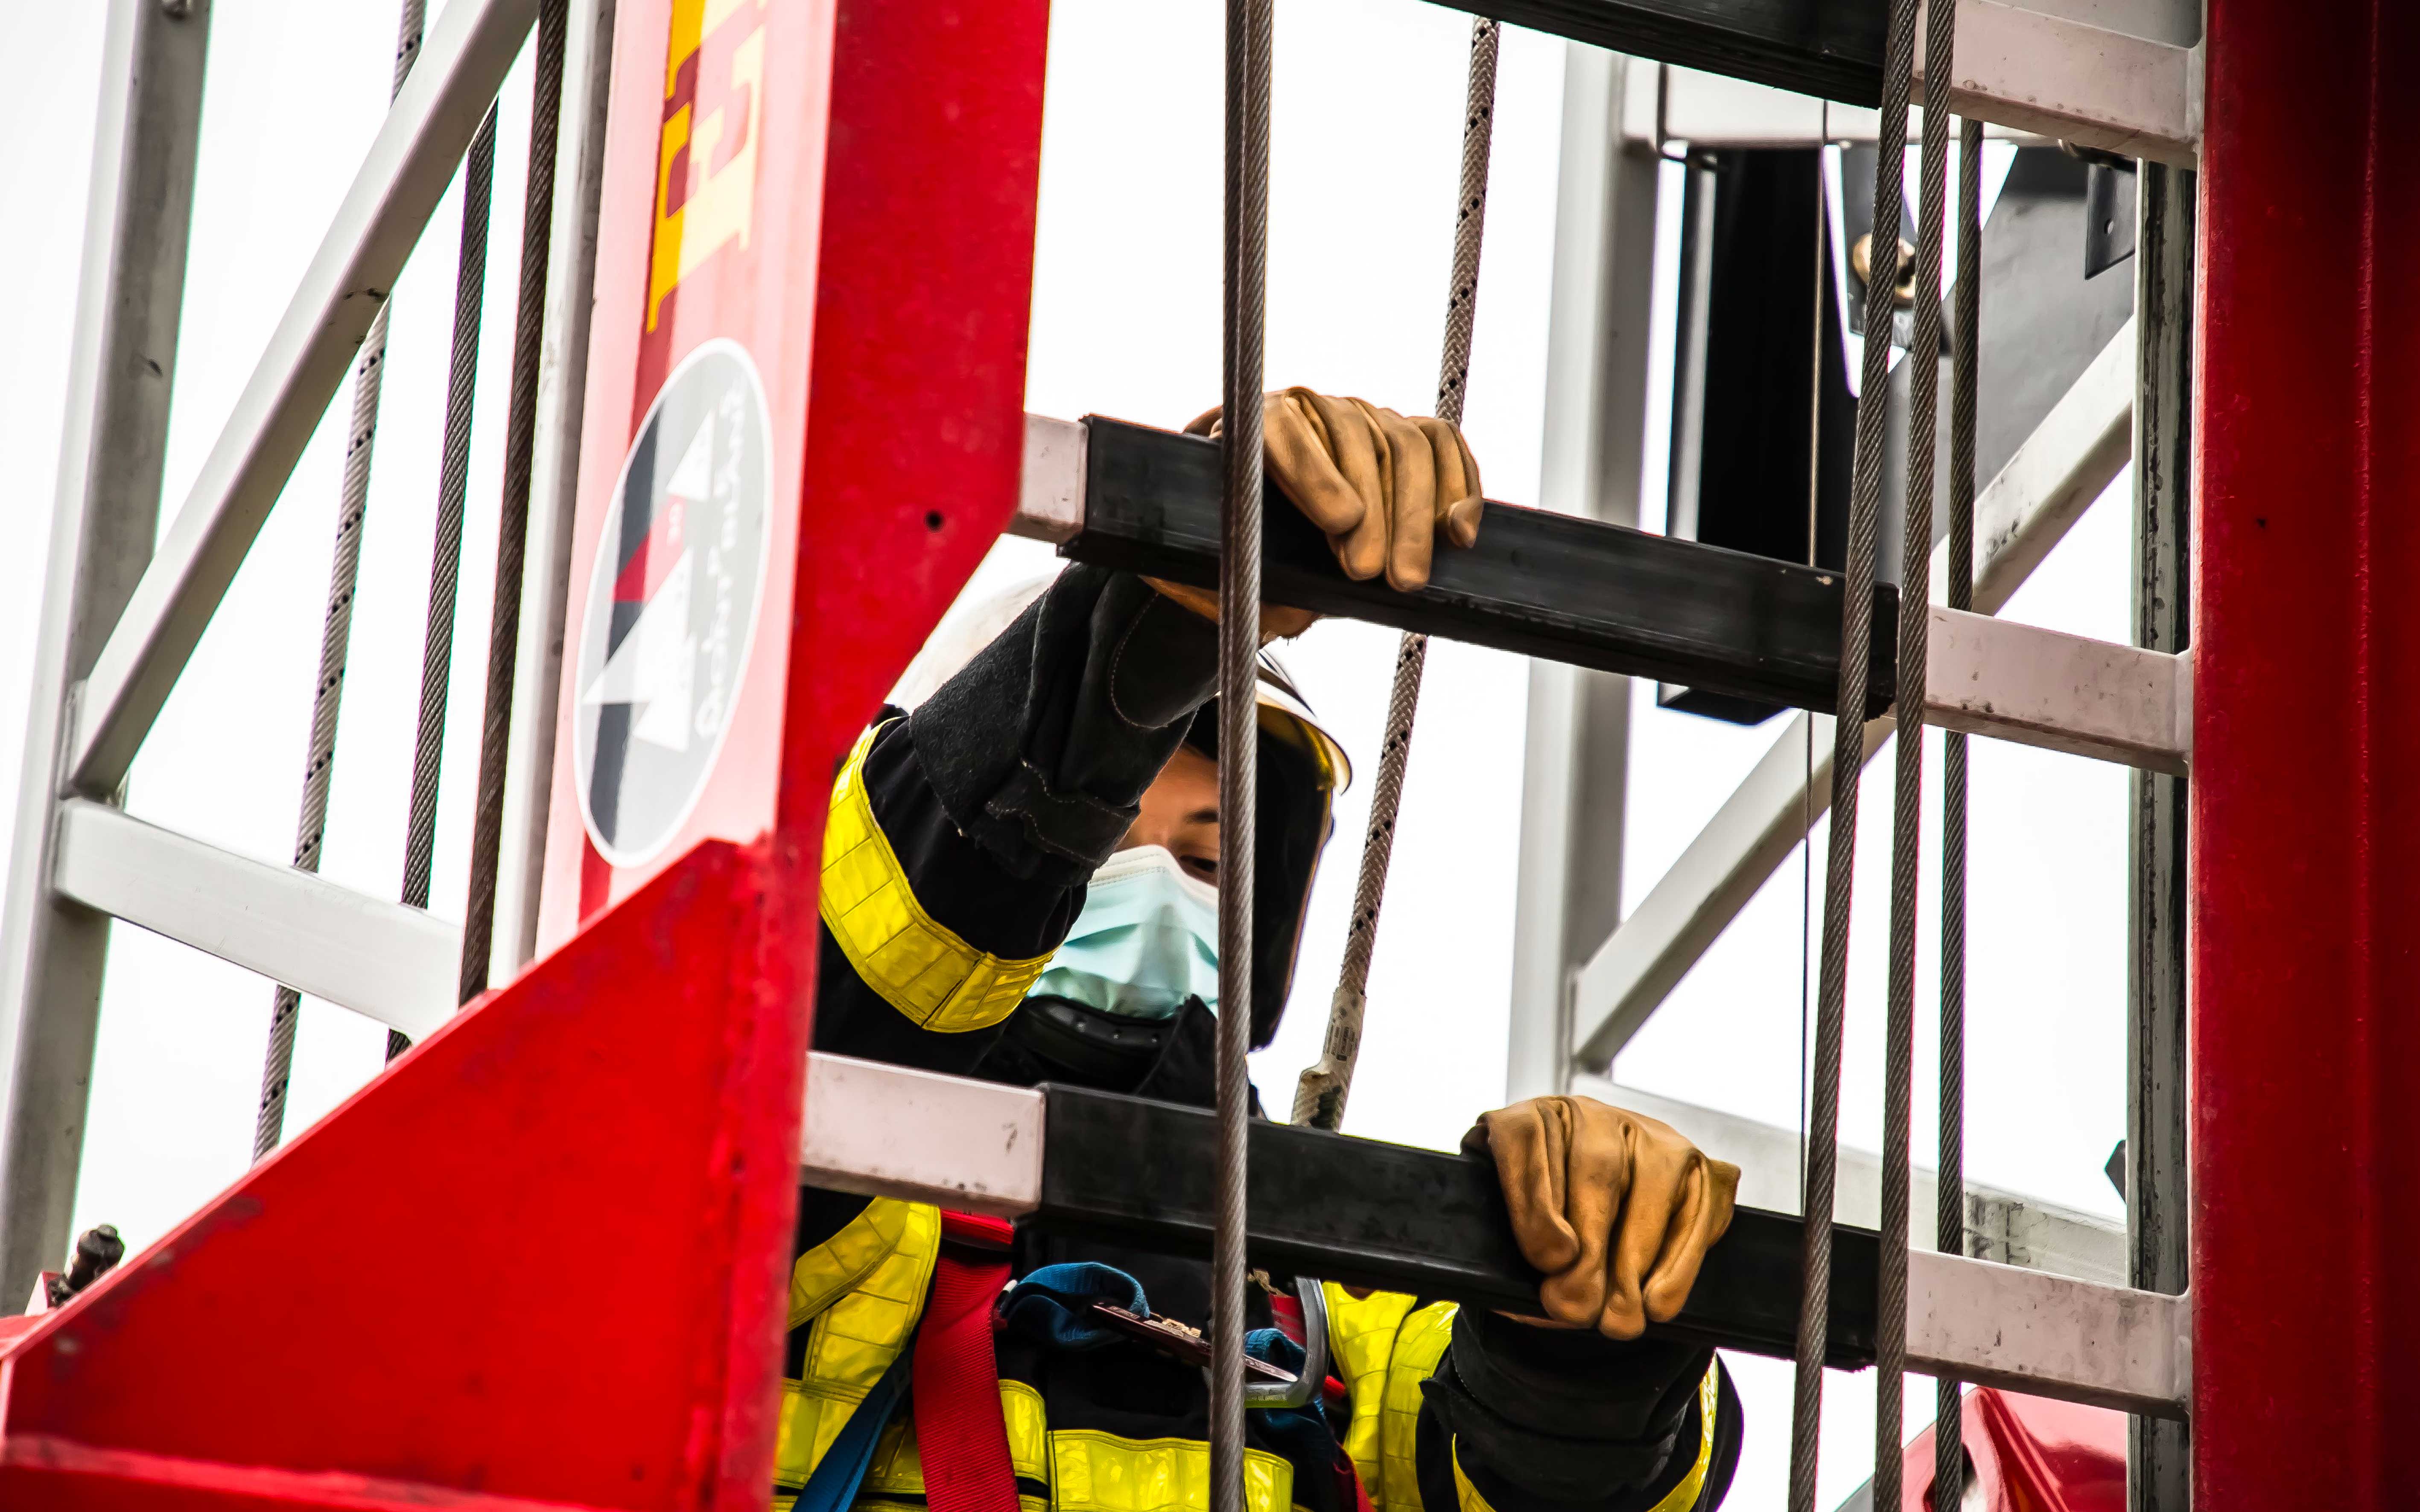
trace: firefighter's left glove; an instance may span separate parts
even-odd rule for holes
[[[1347,576],[1357,580],[1384,575],[1391,587],[1408,592],[1426,585],[1438,540],[1466,548],[1476,541],[1484,506],[1478,466],[1458,427],[1433,417],[1409,417],[1361,399],[1328,396],[1297,386],[1264,396],[1264,458],[1271,482],[1324,532]],[[1218,411],[1213,409],[1186,427],[1195,434],[1218,435]]]
[[[1463,1141],[1466,1151],[1492,1155],[1523,1257],[1545,1275],[1540,1300],[1548,1319],[1569,1326],[1592,1326],[1612,1339],[1635,1339],[1650,1320],[1669,1321],[1685,1303],[1708,1249],[1728,1230],[1741,1173],[1736,1165],[1708,1157],[1668,1125],[1585,1097],[1549,1096],[1530,1099],[1482,1117]]]

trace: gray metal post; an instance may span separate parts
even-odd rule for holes
[[[1567,49],[1540,500],[1545,508],[1635,525],[1641,471],[1658,164],[1652,141],[1629,141],[1622,131],[1629,81],[1651,88],[1652,71],[1598,48],[1572,42]],[[1565,1089],[1570,1076],[1570,978],[1581,959],[1610,934],[1620,918],[1630,692],[1629,679],[1541,660],[1530,665],[1507,1092],[1513,1099]]]
[[[572,534],[578,490],[588,349],[617,0],[578,0],[569,9],[547,311],[538,394],[537,450],[534,459],[523,590],[490,963],[490,981],[508,982],[535,955],[551,787]]]
[[[119,616],[154,548],[185,270],[211,0],[114,0],[107,22],[81,284],[54,516],[0,942],[0,1300],[27,1295],[39,1270],[64,1262],[83,1141],[108,930],[107,918],[58,899],[50,889],[54,806],[64,786],[63,753],[72,695]]]
[[[2188,1285],[2187,878],[2187,779],[2136,771],[2130,843],[2129,1086],[2126,1180],[2133,1287],[2180,1294]],[[2171,653],[2186,650],[2190,630],[2193,301],[2195,232],[2195,174],[2146,162],[2137,185],[2136,317],[2140,354],[2134,439],[2134,623],[2137,644]],[[2188,1512],[2191,1491],[2188,1425],[2137,1416],[2130,1433],[2130,1505],[2133,1512]]]

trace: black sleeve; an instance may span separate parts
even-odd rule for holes
[[[1661,1340],[1614,1341],[1590,1331],[1547,1330],[1514,1322],[1484,1309],[1466,1307],[1458,1312],[1448,1354],[1424,1387],[1416,1450],[1422,1502],[1431,1509],[1454,1507],[1453,1461],[1497,1512],[1647,1512],[1673,1491],[1697,1467],[1702,1440],[1698,1391],[1714,1355],[1711,1348]],[[1727,1374],[1722,1374],[1709,1466],[1693,1506],[1709,1510],[1720,1504],[1736,1465],[1744,1418]]]
[[[872,810],[924,912],[975,949],[1013,960],[1040,956],[1061,943],[1081,907],[1086,881],[1131,825],[1141,795],[1171,756],[1215,684],[1217,628],[1127,574],[1079,564],[1068,567],[1034,604],[911,715],[881,728],[861,768]],[[940,1035],[919,1028],[862,982],[827,927],[821,934],[814,1047],[956,1073],[969,1070],[997,1037],[997,1029]]]

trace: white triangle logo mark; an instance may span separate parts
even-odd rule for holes
[[[691,735],[694,671],[697,639],[690,627],[690,614],[694,554],[685,548],[620,644],[582,696],[582,705],[630,704],[640,709],[631,730],[632,738],[675,752],[687,751]]]

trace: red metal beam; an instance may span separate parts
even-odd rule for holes
[[[459,1017],[198,1213],[0,1354],[0,1506],[483,1507],[530,1504],[621,1508],[762,1507],[768,1482],[805,1043],[797,995],[765,975],[761,942],[787,930],[765,852],[709,842],[514,985]]]
[[[816,940],[814,888],[826,798],[835,762],[1016,509],[1047,13],[1046,0],[624,0],[619,13],[575,577],[594,565],[599,505],[658,388],[683,355],[718,337],[745,346],[769,396],[776,560],[733,734],[708,781],[702,820],[532,971],[464,1014],[90,1293],[0,1346],[0,1507],[757,1510],[768,1494]],[[560,779],[554,828],[567,837],[576,895],[582,827]],[[685,230],[667,222],[683,193],[699,213]]]
[[[2412,956],[2420,906],[2420,621],[2412,611],[2420,564],[2420,300],[2409,266],[2420,222],[2420,162],[2403,121],[2420,54],[2420,8],[2393,0],[2209,0],[2197,445],[2192,963],[2194,1112],[2195,1499],[2206,1510],[2322,1507],[2355,1512],[2420,1504],[2420,1467],[2406,1441],[2420,1413],[2420,1303],[2403,1276],[2420,1236],[2420,977]]]

